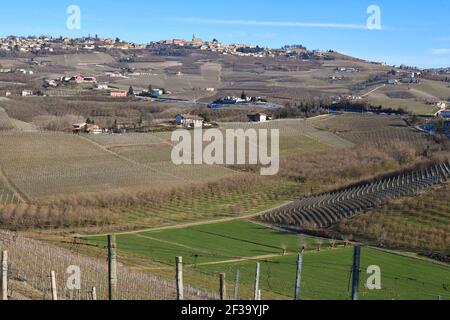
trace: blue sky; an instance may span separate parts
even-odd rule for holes
[[[214,0],[183,1],[179,0],[158,1],[148,0],[84,0],[22,1],[18,0],[1,4],[0,35],[60,35],[72,37],[97,34],[102,37],[116,37],[141,43],[146,43],[153,40],[180,38],[190,39],[193,33],[207,40],[216,38],[225,43],[247,43],[273,47],[279,47],[286,44],[302,44],[311,49],[331,49],[362,58],[396,64],[405,64],[423,67],[439,67],[450,66],[450,25],[448,16],[450,12],[450,0],[411,1],[401,0],[338,0],[318,0],[314,1],[292,0]],[[81,30],[70,30],[65,26],[68,16],[66,12],[68,5],[78,5],[81,10]],[[365,26],[368,18],[367,9],[369,5],[378,5],[381,10],[381,30],[368,30]]]

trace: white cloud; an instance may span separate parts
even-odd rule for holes
[[[450,48],[436,48],[438,49],[433,49],[431,50],[432,54],[437,55],[445,55],[450,54]]]
[[[230,20],[208,19],[191,18],[189,19],[182,19],[179,21],[192,23],[213,24],[243,26],[253,26],[276,27],[300,27],[323,28],[346,29],[367,29],[367,26],[363,24],[355,24],[333,23],[320,23],[298,22],[291,22],[269,21],[242,20]]]

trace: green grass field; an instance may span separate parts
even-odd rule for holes
[[[174,258],[182,255],[185,268],[185,280],[188,284],[214,290],[218,289],[218,274],[223,272],[227,274],[228,288],[232,292],[236,271],[240,271],[240,297],[249,299],[252,295],[256,261],[261,262],[261,287],[263,299],[293,299],[297,253],[301,242],[306,245],[302,278],[302,299],[348,299],[350,294],[349,288],[352,259],[352,248],[345,248],[341,245],[331,250],[329,241],[322,240],[320,253],[317,249],[317,239],[270,228],[244,221],[234,221],[224,223],[194,226],[186,228],[117,235],[117,242],[121,259],[130,259],[137,268],[136,261],[151,263],[165,270],[167,276],[173,273]],[[439,294],[444,298],[450,298],[448,288],[450,277],[450,268],[427,261],[402,256],[364,247],[362,253],[361,299],[436,299]],[[376,265],[381,268],[382,290],[370,291],[364,287],[368,277],[366,270],[369,265]],[[87,240],[105,246],[105,237],[92,237]],[[152,272],[158,272],[156,267]],[[283,255],[284,248],[287,252]]]

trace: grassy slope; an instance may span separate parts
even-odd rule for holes
[[[256,259],[261,262],[261,287],[264,298],[279,299],[291,299],[294,288],[297,250],[300,236],[241,221],[236,221],[219,224],[199,226],[182,229],[149,232],[118,236],[119,253],[123,258],[132,256],[143,261],[153,261],[159,265],[166,265],[172,273],[174,257],[180,255],[184,257],[186,281],[192,284],[205,287],[213,290],[217,288],[217,273],[226,272],[230,290],[237,270],[239,268],[241,283],[241,297],[251,298]],[[377,265],[381,267],[382,277],[382,291],[370,291],[361,286],[361,299],[434,299],[439,295],[449,299],[449,293],[444,288],[450,275],[450,269],[430,262],[396,255],[373,249],[364,248],[362,255],[362,270],[365,271],[369,265]],[[349,299],[349,284],[352,255],[352,248],[327,249],[328,243],[323,243],[321,253],[315,250],[316,240],[312,238],[303,238],[308,247],[304,259],[302,294],[304,299]],[[105,237],[94,237],[88,239],[100,245],[105,245]],[[287,255],[282,257],[282,247],[287,248]],[[362,284],[366,281],[367,275],[362,272]],[[240,261],[229,261],[240,258],[251,259]]]

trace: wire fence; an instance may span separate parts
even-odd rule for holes
[[[93,287],[98,300],[108,300],[108,264],[106,260],[88,257],[78,254],[66,249],[57,247],[10,232],[0,231],[0,249],[8,251],[9,258],[8,269],[8,296],[19,299],[25,297],[41,300],[47,300],[52,299],[50,271],[55,271],[57,292],[59,299],[93,300]],[[160,278],[141,271],[125,267],[119,263],[117,270],[117,300],[170,300],[176,298],[176,288],[175,277],[171,280]],[[185,295],[190,299],[217,299],[217,293],[185,286]],[[67,269],[72,266],[79,267],[81,279],[79,289],[69,290],[70,274]]]
[[[409,257],[400,257],[389,252],[384,252],[366,247],[362,248],[361,267],[355,270],[354,265],[353,249],[342,242],[331,246],[310,249],[302,254],[303,261],[299,272],[298,253],[287,253],[268,257],[240,258],[221,253],[212,256],[208,253],[194,257],[187,257],[182,267],[182,276],[184,299],[195,300],[219,300],[222,294],[226,299],[238,300],[267,299],[291,300],[295,298],[297,277],[300,273],[299,298],[311,300],[348,300],[352,298],[353,276],[356,271],[361,275],[361,281],[357,287],[359,299],[387,299],[391,300],[422,299],[450,299],[450,269],[448,265],[432,263],[420,260],[408,261]],[[79,248],[65,249],[25,237],[13,232],[0,231],[0,250],[8,250],[9,255],[8,274],[8,294],[11,299],[22,299],[51,300],[53,291],[50,271],[56,271],[56,291],[59,299],[76,300],[109,300],[108,260],[104,258],[91,258],[78,253]],[[117,300],[173,300],[177,298],[177,288],[175,259],[173,255],[173,263],[159,262],[157,267],[151,266],[146,271],[142,264],[137,263],[143,270],[126,267],[120,263],[129,257],[120,251],[117,255]],[[365,271],[378,263],[382,265],[382,290],[374,290],[369,288],[366,281],[372,274]],[[71,266],[79,267],[81,271],[80,286],[75,289],[71,288]],[[164,276],[150,275],[158,270],[163,272]],[[219,281],[219,274],[224,274],[225,283]],[[107,251],[107,247],[99,246],[98,250]],[[334,256],[331,260],[329,252]]]

